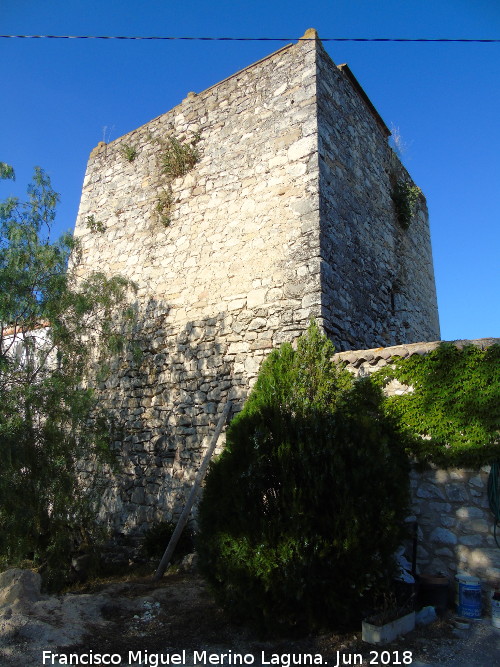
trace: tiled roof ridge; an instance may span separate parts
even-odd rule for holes
[[[27,327],[21,324],[15,325],[9,325],[5,327],[2,331],[2,335],[4,336],[30,333],[37,330],[49,328],[51,324],[47,321],[41,321]]]
[[[350,365],[357,366],[364,362],[368,362],[371,365],[375,365],[382,360],[386,362],[395,357],[406,358],[415,354],[424,355],[439,347],[442,344],[447,342],[453,344],[460,349],[468,345],[473,345],[485,349],[496,344],[500,344],[500,338],[483,338],[470,340],[464,339],[449,341],[420,342],[386,347],[380,347],[362,350],[342,351],[344,352],[335,353],[334,357],[335,361],[342,361],[346,362]]]

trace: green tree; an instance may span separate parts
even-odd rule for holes
[[[40,168],[36,168],[26,201],[11,197],[0,203],[0,454],[0,564],[15,564],[27,558],[52,573],[67,565],[73,548],[92,532],[92,523],[89,519],[90,488],[83,488],[77,477],[77,464],[83,457],[101,460],[107,455],[110,425],[99,410],[91,388],[85,385],[86,374],[101,358],[119,347],[132,316],[125,306],[129,284],[124,278],[94,274],[83,280],[77,280],[79,247],[69,233],[52,243],[49,236],[59,196],[52,189],[49,177]],[[14,178],[13,169],[1,162],[0,177]],[[114,315],[118,306],[127,314],[121,320]]]
[[[408,465],[399,433],[390,419],[383,418],[381,392],[368,381],[356,381],[332,362],[333,345],[312,325],[295,350],[287,343],[271,353],[262,366],[258,379],[243,409],[228,427],[226,449],[210,469],[199,511],[200,531],[198,545],[202,569],[222,604],[235,615],[256,624],[262,631],[309,631],[327,627],[342,628],[358,621],[363,608],[363,598],[386,581],[393,566],[393,554],[401,540],[403,522],[408,502]]]

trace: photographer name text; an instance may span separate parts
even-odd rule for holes
[[[327,662],[320,653],[267,653],[263,650],[258,657],[251,653],[235,653],[230,650],[226,653],[211,653],[205,650],[189,652],[185,650],[175,653],[154,653],[142,650],[129,651],[126,661],[120,653],[98,653],[91,650],[86,653],[55,653],[45,649],[42,653],[42,665],[72,665],[95,666],[110,665],[158,667],[162,665],[176,666],[215,665],[244,665],[291,667],[295,665],[329,665],[329,667],[339,667],[343,665],[363,665],[363,657],[361,653],[341,653],[337,651],[332,660],[330,656]],[[371,650],[368,659],[368,665],[412,665],[412,651],[379,651]]]

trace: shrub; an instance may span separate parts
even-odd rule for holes
[[[59,197],[52,188],[49,177],[37,166],[25,201],[12,197],[0,202],[0,461],[0,568],[29,564],[43,572],[45,586],[56,590],[63,583],[75,551],[84,548],[87,554],[94,551],[103,534],[96,526],[96,511],[102,492],[99,474],[79,476],[79,461],[92,461],[95,472],[102,464],[114,461],[109,445],[112,435],[113,423],[86,381],[90,371],[121,348],[134,322],[133,311],[127,307],[127,293],[132,284],[120,276],[110,278],[95,272],[84,279],[78,274],[82,247],[67,233],[55,242],[50,237]],[[0,163],[0,176],[13,178],[13,168]],[[93,215],[86,220],[99,230]]]
[[[393,187],[392,197],[396,210],[398,221],[404,229],[408,229],[415,214],[417,202],[422,195],[422,191],[419,187],[408,182],[402,179],[398,179]]]
[[[160,147],[157,157],[159,183],[158,186],[162,188],[156,201],[154,210],[160,222],[167,228],[171,223],[172,210],[176,201],[172,185],[174,180],[189,173],[199,161],[201,156],[197,146],[202,136],[197,132],[190,142],[182,141],[172,135],[164,137],[154,137],[150,135],[152,141],[156,142]]]
[[[195,165],[199,160],[200,157],[196,145],[199,139],[198,135],[191,143],[183,143],[174,136],[170,135],[160,141],[162,147],[162,151],[160,155],[160,165],[161,173],[173,178],[175,178],[186,175]]]
[[[369,382],[355,380],[331,361],[334,348],[313,324],[305,337],[300,338],[296,352],[288,343],[272,353],[264,363],[255,386],[242,412],[233,420],[228,430],[226,449],[210,469],[200,508],[198,546],[201,568],[224,607],[243,620],[252,622],[266,633],[313,630],[329,627],[344,628],[360,618],[361,598],[392,571],[392,555],[400,541],[408,497],[407,461],[398,432],[391,422],[382,416],[380,391]]]
[[[125,159],[129,162],[133,162],[137,156],[138,152],[137,147],[130,144],[126,143],[120,148],[121,152]]]

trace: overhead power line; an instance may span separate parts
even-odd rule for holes
[[[0,35],[0,39],[72,39],[83,40],[87,39],[104,40],[141,40],[182,41],[282,41],[286,42],[295,41],[312,41],[316,38],[276,37],[214,37],[192,36],[124,36],[82,35]],[[426,43],[500,43],[500,39],[478,39],[456,38],[365,38],[338,37],[334,38],[321,38],[321,42],[381,42]]]

